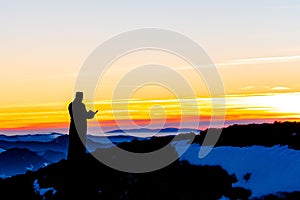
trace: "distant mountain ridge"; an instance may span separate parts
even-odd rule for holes
[[[0,140],[5,141],[13,142],[20,141],[31,141],[44,142],[48,142],[52,141],[52,140],[64,135],[65,134],[53,132],[52,133],[42,134],[36,134],[18,135],[0,135]]]
[[[28,149],[32,151],[44,151],[53,149],[57,151],[64,152],[66,152],[68,143],[68,136],[63,135],[59,137],[51,140],[52,141],[35,141],[37,140],[29,141],[31,140],[23,141],[12,141],[0,140],[0,148],[4,149],[19,148],[24,148]]]
[[[114,130],[106,132],[107,133],[190,133],[192,132],[197,134],[200,133],[200,130],[196,129],[183,128],[181,129],[170,127],[171,128],[157,129],[149,129],[145,128],[137,129],[129,129],[123,130],[117,129],[119,130]]]

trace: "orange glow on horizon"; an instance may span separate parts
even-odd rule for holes
[[[169,127],[175,127],[179,125],[182,118],[187,123],[197,120],[204,126],[209,122],[211,115],[211,109],[212,103],[210,98],[196,98],[197,104],[191,104],[188,99],[181,100],[177,99],[145,100],[139,100],[133,99],[128,101],[124,100],[114,101],[99,101],[95,102],[95,109],[99,109],[99,113],[94,120],[89,121],[89,126],[91,127],[100,125],[104,131],[118,129],[118,125],[130,128],[130,125],[136,125],[139,127],[150,127],[154,128],[163,124]],[[290,121],[300,121],[300,106],[297,105],[300,100],[300,93],[282,93],[280,94],[248,95],[231,95],[226,96],[226,122],[234,122],[238,123],[242,121],[246,121],[251,122],[256,120],[267,121],[274,120],[281,121],[285,120]],[[69,123],[69,117],[66,103],[57,104],[51,105],[27,106],[1,107],[0,121],[1,121],[0,133],[10,132],[14,130],[20,131],[27,130],[68,129]],[[86,103],[88,110],[92,105]]]

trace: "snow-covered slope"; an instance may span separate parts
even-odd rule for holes
[[[269,148],[260,146],[242,147],[244,148],[234,147],[215,147],[205,158],[201,159],[198,156],[200,146],[194,143],[185,154],[181,158],[181,160],[188,160],[191,164],[208,165],[220,165],[231,174],[235,174],[238,180],[238,182],[234,185],[250,189],[252,192],[252,197],[257,197],[278,192],[287,192],[300,191],[300,151],[290,149],[286,146],[276,146]],[[183,143],[181,142],[175,144],[177,151],[181,150]]]

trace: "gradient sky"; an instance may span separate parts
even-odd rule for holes
[[[0,90],[2,94],[0,101],[0,125],[1,133],[15,132],[17,130],[39,130],[43,128],[59,131],[66,127],[69,119],[66,109],[67,105],[73,98],[73,90],[76,77],[82,64],[88,56],[98,45],[117,34],[137,28],[152,27],[168,29],[184,34],[195,41],[204,48],[216,65],[222,77],[228,100],[228,108],[227,117],[228,122],[237,121],[244,122],[282,120],[298,120],[298,98],[300,90],[300,24],[300,2],[295,0],[235,1],[164,1],[65,1],[61,0],[43,1],[12,1],[0,1],[0,22],[1,26],[0,41],[0,64],[1,68],[0,79]],[[115,66],[125,66],[129,67],[153,59],[157,62],[165,63],[179,67],[179,71],[192,81],[193,73],[184,68],[184,63],[169,55],[150,53],[148,57],[137,53],[115,63]],[[153,88],[146,88],[136,93],[134,97],[138,99],[165,99],[166,103],[159,105],[165,108],[175,108],[171,111],[166,111],[163,117],[161,111],[156,112],[156,119],[167,117],[171,125],[178,120],[178,105],[172,103],[172,94],[165,96],[165,91],[158,92],[158,87],[154,93]],[[110,108],[105,102],[110,100],[109,89],[101,90],[98,98],[100,108],[103,114],[98,118],[108,125],[113,119]],[[134,109],[129,109],[131,119],[143,121],[149,120],[150,113],[149,108],[157,103],[149,101],[139,104],[139,115],[134,114]],[[117,80],[123,71],[117,73],[112,70],[103,81],[103,85],[108,88],[113,85],[112,80]],[[193,84],[199,97],[209,97],[205,93],[205,85]],[[210,104],[207,99],[198,103],[204,106]],[[209,111],[200,110],[206,113],[204,118],[209,116]],[[129,108],[119,107],[120,112]],[[127,120],[120,115],[126,125]],[[196,119],[198,115],[190,114]],[[267,102],[278,102],[273,104]]]

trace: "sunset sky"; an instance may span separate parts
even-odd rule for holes
[[[52,131],[67,133],[69,120],[67,107],[74,97],[74,87],[77,76],[82,65],[92,51],[103,42],[120,33],[140,28],[151,27],[173,30],[192,39],[204,49],[216,66],[222,78],[226,94],[226,125],[234,123],[255,123],[279,121],[300,121],[300,13],[300,2],[292,0],[281,1],[277,0],[229,1],[146,1],[99,1],[95,0],[79,1],[54,0],[50,1],[21,1],[14,0],[0,2],[0,22],[1,26],[0,41],[0,89],[1,93],[0,106],[0,134],[46,133]],[[145,86],[134,92],[130,99],[113,99],[117,106],[112,109],[112,90],[122,76],[136,66],[147,64],[158,64],[170,66],[188,80],[196,94],[199,107],[195,110],[185,98],[186,108],[185,113],[188,121],[200,120],[201,128],[206,128],[211,112],[211,98],[203,77],[198,76],[186,62],[171,54],[164,52],[146,50],[132,53],[119,59],[113,63],[99,84],[96,93],[96,109],[100,109],[96,119],[105,130],[117,129],[115,119],[130,129],[132,121],[142,127],[149,124],[152,118],[153,128],[158,127],[164,120],[166,127],[177,127],[182,113],[177,97],[165,88]]]

